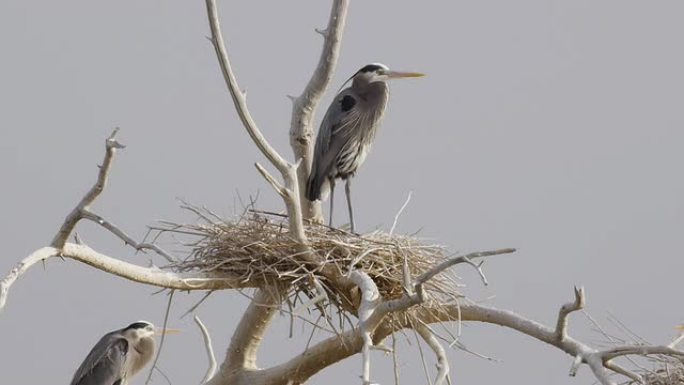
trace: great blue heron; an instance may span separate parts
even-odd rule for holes
[[[71,385],[126,385],[129,379],[143,368],[154,356],[155,348],[154,335],[160,332],[170,333],[179,331],[175,329],[168,329],[156,330],[154,325],[146,321],[138,321],[124,328],[105,334],[92,349],[86,358],[74,374]]]
[[[307,182],[306,197],[311,201],[325,198],[328,188],[330,192],[330,202],[329,225],[332,226],[332,221],[335,180],[340,178],[346,181],[345,187],[351,230],[356,231],[351,201],[351,179],[363,162],[373,142],[377,129],[384,114],[389,96],[389,89],[386,81],[390,79],[425,76],[421,73],[392,71],[386,66],[378,62],[361,67],[345,84],[351,80],[351,86],[339,92],[328,109],[319,129],[314,150],[312,168]]]

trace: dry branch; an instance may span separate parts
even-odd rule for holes
[[[259,149],[270,162],[281,174],[284,181],[284,187],[280,186],[262,167],[256,166],[261,173],[276,190],[283,199],[287,208],[291,235],[303,245],[307,244],[304,232],[303,220],[299,194],[299,186],[297,174],[298,163],[292,164],[285,160],[269,143],[263,135],[250,114],[244,93],[240,89],[232,69],[221,31],[217,8],[215,0],[206,0],[208,19],[211,31],[211,41],[216,53],[219,64],[228,89],[239,117],[252,140]]]
[[[584,291],[575,289],[575,301],[561,307],[555,329],[511,312],[470,303],[458,293],[459,284],[445,271],[458,264],[465,263],[475,268],[485,284],[487,280],[480,264],[473,259],[514,252],[514,248],[494,250],[447,258],[442,247],[424,244],[413,238],[392,235],[397,217],[389,234],[377,232],[361,236],[322,226],[304,227],[304,219],[322,220],[320,205],[301,198],[303,185],[310,170],[313,132],[312,124],[317,106],[332,77],[337,61],[349,0],[334,0],[327,29],[320,31],[325,40],[318,65],[302,94],[294,99],[290,136],[296,163],[287,162],[266,140],[248,110],[245,95],[241,90],[232,69],[221,32],[215,0],[205,0],[212,42],[227,87],[240,119],[254,143],[281,175],[282,183],[257,163],[257,169],[282,198],[287,208],[286,223],[273,221],[263,215],[241,218],[233,222],[217,218],[201,225],[175,225],[161,230],[198,237],[187,260],[179,261],[152,243],[138,243],[116,226],[90,211],[90,207],[104,190],[115,152],[124,146],[115,140],[116,131],[107,139],[105,155],[96,182],[67,217],[49,246],[37,250],[22,261],[0,282],[0,311],[4,307],[11,285],[35,263],[56,256],[73,259],[109,273],[141,283],[182,290],[211,290],[259,287],[234,333],[224,361],[217,374],[209,334],[199,321],[211,363],[203,381],[211,385],[244,384],[254,385],[301,384],[317,372],[351,355],[363,352],[363,384],[370,384],[370,349],[387,337],[405,328],[414,328],[438,356],[437,385],[448,381],[449,368],[444,350],[428,324],[467,321],[490,323],[510,328],[553,346],[574,357],[571,374],[585,363],[603,385],[615,385],[611,375],[617,373],[639,382],[641,377],[611,360],[628,355],[651,356],[681,359],[684,355],[673,343],[666,346],[622,346],[600,351],[568,335],[567,315],[584,307]],[[286,298],[295,304],[301,293],[311,300],[303,305],[315,304],[326,320],[325,307],[337,306],[341,323],[358,316],[358,327],[339,332],[280,365],[265,369],[257,368],[257,351],[268,326]],[[104,255],[84,245],[65,242],[81,219],[93,220],[137,250],[153,250],[174,263],[166,270],[143,267]],[[643,377],[659,385],[661,377]]]
[[[168,319],[172,303],[175,290],[171,290],[168,296],[168,301],[164,317],[162,329],[163,330],[158,348],[156,349],[156,353],[149,372],[144,385],[148,385],[152,379],[152,376],[155,369],[158,369],[157,364],[163,348],[165,340],[168,323]]]
[[[352,270],[349,275],[352,282],[357,285],[361,293],[361,301],[358,308],[359,321],[358,328],[361,334],[363,341],[362,356],[362,377],[364,385],[370,385],[370,351],[373,344],[372,337],[372,333],[374,329],[368,322],[375,310],[377,305],[381,299],[377,286],[373,280],[367,273],[357,270]]]
[[[328,24],[325,30],[319,32],[324,37],[323,48],[318,63],[308,83],[300,96],[293,99],[293,105],[290,132],[290,143],[297,161],[302,160],[298,173],[300,192],[299,190],[300,204],[305,219],[312,219],[322,224],[323,219],[320,201],[309,202],[305,197],[305,183],[311,170],[314,132],[313,122],[318,105],[333,76],[338,59],[346,18],[349,0],[334,0],[331,9]]]
[[[567,337],[567,319],[570,313],[583,309],[585,305],[585,301],[584,288],[575,288],[575,300],[562,306],[559,312],[556,329],[556,338],[560,341]]]
[[[581,357],[576,361],[577,367],[583,363],[589,365],[599,381],[605,385],[615,385],[616,383],[610,376],[610,371],[620,374],[630,373],[630,371],[608,360],[608,366],[603,362],[603,358],[612,358],[617,354],[640,354],[644,352],[679,356],[684,353],[680,351],[674,352],[661,347],[627,347],[598,351],[586,344],[568,336],[562,342],[557,339],[555,330],[510,311],[497,309],[480,305],[464,303],[459,306],[452,305],[447,313],[423,308],[416,315],[428,324],[454,321],[458,315],[463,322],[480,322],[493,324],[509,328],[556,347],[574,357]],[[278,366],[265,370],[264,375],[270,378],[291,378],[301,382],[333,363],[360,352],[363,346],[363,339],[360,331],[356,329],[345,332],[340,336],[331,337],[311,347],[304,353]],[[381,323],[374,332],[373,339],[376,343],[396,332],[412,325],[393,323]],[[327,357],[322,362],[319,358],[323,356]]]
[[[164,256],[168,259],[172,259],[170,255],[154,244],[138,243],[115,226],[96,214],[90,211],[90,207],[104,190],[115,153],[117,149],[125,148],[115,139],[119,128],[115,128],[105,143],[105,154],[103,162],[99,169],[97,180],[73,210],[67,216],[52,241],[51,246],[40,248],[29,255],[16,265],[0,283],[0,311],[4,308],[12,284],[32,266],[37,263],[55,256],[72,259],[89,265],[103,271],[137,282],[171,289],[194,290],[208,290],[251,287],[250,283],[229,278],[217,277],[211,274],[198,273],[178,274],[155,267],[146,268],[101,254],[85,245],[66,243],[66,239],[72,234],[76,226],[81,219],[89,219],[98,223],[138,250],[151,249]]]
[[[217,367],[217,363],[215,357],[212,345],[212,341],[208,330],[201,320],[198,316],[194,316],[194,320],[201,332],[203,337],[203,342],[204,342],[209,364],[205,375],[200,384],[205,384],[209,382],[213,377],[216,372]]]
[[[138,251],[151,250],[155,251],[159,255],[165,258],[168,262],[172,263],[178,260],[162,248],[153,243],[138,242],[128,235],[122,230],[102,217],[96,214],[91,212],[87,209],[83,209],[81,212],[82,219],[86,219],[95,222],[115,235],[125,242],[125,244],[132,247]]]
[[[99,270],[136,282],[169,289],[190,290],[215,290],[253,287],[251,282],[244,282],[237,279],[214,276],[209,273],[176,273],[160,269],[156,267],[144,267],[126,262],[100,253],[85,245],[66,243],[61,250],[51,247],[45,247],[37,250],[16,265],[0,283],[0,311],[4,307],[10,289],[13,283],[32,266],[37,263],[56,256],[75,260],[89,265]]]
[[[109,172],[116,150],[126,147],[116,140],[116,135],[119,129],[116,127],[106,141],[106,149],[104,158],[102,163],[99,167],[99,171],[97,179],[95,183],[82,199],[76,207],[69,213],[60,229],[51,242],[51,246],[57,249],[61,249],[73,231],[76,225],[83,216],[83,212],[88,210],[89,208],[104,190],[108,179]]]
[[[435,381],[435,385],[443,385],[447,379],[450,370],[447,355],[446,357],[446,352],[443,347],[428,327],[421,324],[413,326],[421,337],[434,352],[437,358],[437,362],[436,366],[438,371]]]
[[[207,0],[206,3],[210,29],[211,29],[211,41],[216,53],[222,73],[231,96],[237,113],[245,128],[255,144],[271,163],[282,173],[287,173],[289,164],[268,142],[261,132],[251,115],[247,107],[245,95],[238,85],[237,80],[233,72],[221,31],[217,8],[215,0]]]

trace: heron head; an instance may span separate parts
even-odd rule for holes
[[[147,321],[138,321],[131,324],[124,329],[124,333],[126,333],[135,338],[149,338],[155,335],[160,334],[168,334],[177,333],[181,331],[179,329],[163,328],[157,328],[151,323]]]
[[[148,338],[153,336],[156,332],[156,328],[152,323],[145,321],[138,321],[131,324],[125,328],[123,332],[129,336],[134,339]]]
[[[415,77],[421,77],[425,75],[417,72],[403,72],[390,70],[386,65],[379,63],[371,63],[363,67],[353,76],[354,82],[370,83],[382,81],[386,81],[392,79]]]

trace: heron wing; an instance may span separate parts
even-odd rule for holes
[[[360,132],[359,127],[362,121],[358,102],[349,103],[348,100],[355,100],[355,96],[347,89],[338,94],[333,102],[328,109],[324,118],[321,124],[316,142],[314,156],[314,169],[311,171],[320,177],[326,176],[332,169],[335,164],[338,157]]]
[[[100,340],[93,348],[76,372],[72,380],[71,385],[113,385],[122,382],[124,374],[124,366],[128,349],[128,344],[127,340],[120,336],[119,332],[113,332],[105,335]]]

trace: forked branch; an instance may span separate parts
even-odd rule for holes
[[[641,378],[627,369],[611,361],[618,356],[658,354],[680,357],[684,357],[684,352],[665,346],[627,346],[600,351],[567,335],[562,341],[557,339],[556,329],[548,327],[513,312],[475,304],[451,305],[447,311],[436,312],[426,308],[418,309],[418,316],[426,324],[449,322],[456,320],[463,322],[480,322],[498,325],[512,329],[558,348],[576,359],[573,365],[575,371],[583,363],[588,365],[602,385],[615,385],[616,381],[611,376],[611,372],[621,374],[633,379]],[[364,344],[362,333],[359,329],[354,329],[325,340],[311,347],[304,353],[278,366],[266,370],[264,374],[273,378],[284,376],[302,382],[319,371],[336,362],[360,352]],[[408,324],[386,323],[376,323],[382,303],[369,321],[369,325],[375,325],[373,339],[375,343],[400,330],[414,326]],[[320,360],[325,355],[326,360]]]
[[[583,309],[585,305],[585,299],[584,288],[582,287],[578,288],[576,286],[574,290],[575,296],[575,301],[564,304],[561,308],[559,312],[556,329],[556,338],[560,341],[567,337],[567,326],[568,322],[567,320],[570,313]]]
[[[119,129],[116,127],[106,141],[106,149],[104,158],[102,163],[99,167],[99,171],[97,179],[95,183],[82,199],[76,207],[69,213],[60,229],[51,242],[51,246],[57,249],[61,249],[64,245],[69,237],[72,233],[76,225],[83,216],[83,212],[88,210],[89,208],[104,190],[108,179],[110,169],[117,149],[126,147],[115,139]]]
[[[99,168],[97,181],[65,219],[51,243],[51,246],[41,248],[35,251],[18,263],[0,282],[0,310],[4,309],[12,284],[32,266],[37,263],[55,256],[72,259],[89,265],[105,272],[112,274],[137,282],[171,289],[192,290],[213,290],[220,289],[254,287],[254,282],[244,282],[240,279],[225,278],[202,273],[198,274],[178,274],[160,269],[156,267],[144,267],[119,260],[100,253],[85,245],[66,242],[80,220],[85,219],[91,220],[99,224],[138,250],[151,249],[170,260],[173,258],[162,249],[153,244],[136,242],[121,230],[98,215],[90,211],[90,207],[104,190],[116,150],[125,147],[116,140],[117,127],[106,141],[104,161]]]
[[[435,381],[435,385],[444,385],[450,370],[449,364],[445,349],[437,339],[431,330],[427,326],[420,324],[414,326],[415,329],[421,337],[434,352],[437,358],[437,362],[436,366],[438,371]]]
[[[138,242],[118,227],[104,218],[94,213],[87,209],[83,209],[81,212],[82,219],[87,219],[96,223],[108,230],[122,240],[127,245],[132,247],[138,251],[151,250],[155,252],[159,255],[165,258],[168,262],[173,263],[178,261],[178,259],[173,257],[172,255],[159,246],[153,243]]]
[[[104,218],[91,211],[90,207],[105,189],[116,150],[126,148],[116,138],[119,129],[117,126],[106,140],[105,145],[105,153],[103,161],[99,168],[97,179],[95,183],[72,211],[68,215],[52,241],[51,246],[57,249],[62,249],[71,234],[80,220],[85,219],[95,222],[115,235],[125,242],[125,244],[134,248],[138,251],[152,250],[170,262],[174,262],[177,260],[160,247],[152,243],[137,242],[122,230]]]
[[[266,157],[280,172],[284,174],[288,172],[289,163],[274,149],[263,135],[251,115],[248,109],[244,92],[240,89],[232,68],[220,28],[220,23],[215,0],[207,0],[206,3],[210,29],[211,29],[211,41],[216,53],[219,63],[226,85],[234,103],[235,109],[243,125],[255,144]]]
[[[271,163],[281,173],[284,183],[284,188],[270,176],[263,167],[257,166],[259,171],[276,190],[283,199],[288,210],[289,230],[293,237],[305,246],[307,242],[304,230],[302,212],[300,204],[299,189],[297,170],[299,162],[292,164],[284,159],[270,144],[260,130],[249,112],[244,94],[239,87],[230,62],[220,27],[219,17],[215,0],[206,0],[207,14],[211,32],[211,41],[216,53],[217,57],[226,85],[231,96],[238,115],[246,130],[255,144]]]
[[[442,272],[458,264],[464,263],[474,267],[486,285],[487,280],[480,264],[475,259],[514,252],[513,248],[467,254],[448,259],[416,277],[411,277],[407,262],[404,267],[404,284],[406,291],[400,299],[383,300],[373,279],[366,272],[352,269],[348,277],[334,270],[333,266],[319,266],[318,274],[334,285],[346,287],[356,285],[361,293],[361,302],[358,308],[359,326],[321,342],[283,364],[264,370],[257,368],[257,351],[269,324],[281,305],[282,299],[279,289],[259,288],[235,331],[223,363],[218,373],[208,333],[200,321],[196,319],[205,339],[210,365],[203,381],[211,385],[237,384],[266,385],[302,384],[317,372],[353,354],[363,353],[363,384],[370,384],[370,349],[388,336],[404,328],[414,328],[437,355],[438,370],[436,383],[440,385],[448,381],[449,367],[444,349],[427,325],[455,320],[490,323],[510,328],[551,345],[574,357],[571,374],[575,373],[582,364],[588,365],[602,385],[615,385],[611,375],[617,373],[639,381],[639,376],[612,361],[616,358],[629,355],[664,355],[682,358],[684,352],[675,349],[676,341],[666,346],[623,346],[601,351],[571,337],[567,331],[569,314],[585,306],[584,289],[575,289],[575,300],[561,307],[555,328],[548,327],[512,312],[468,303],[447,306],[437,311],[426,306],[416,307],[425,302],[423,285]],[[266,169],[257,164],[257,169],[282,198],[287,208],[290,235],[302,245],[302,259],[309,263],[316,262],[315,255],[308,248],[303,223],[304,218],[322,219],[320,205],[303,199],[302,189],[310,170],[313,145],[313,119],[322,95],[330,83],[338,59],[349,0],[334,0],[327,28],[320,32],[324,38],[323,49],[316,69],[301,95],[294,99],[290,135],[296,162],[288,162],[268,142],[252,117],[231,65],[220,28],[216,0],[205,0],[212,42],[227,87],[241,122],[257,147],[282,176],[282,182],[270,175]],[[116,140],[115,130],[106,142],[106,152],[95,183],[67,217],[49,246],[37,250],[16,265],[0,283],[0,311],[4,307],[11,285],[34,264],[55,256],[76,260],[106,272],[137,282],[171,289],[190,290],[211,290],[252,287],[261,283],[256,280],[233,279],[211,274],[179,274],[152,267],[143,267],[104,255],[84,245],[66,243],[81,218],[94,221],[137,250],[152,250],[172,261],[176,260],[157,245],[137,242],[119,228],[91,211],[90,207],[104,190],[116,150],[125,147]],[[383,322],[389,314],[405,311],[410,308],[420,323]],[[329,298],[314,276],[314,285],[318,294],[310,303],[316,304]]]

